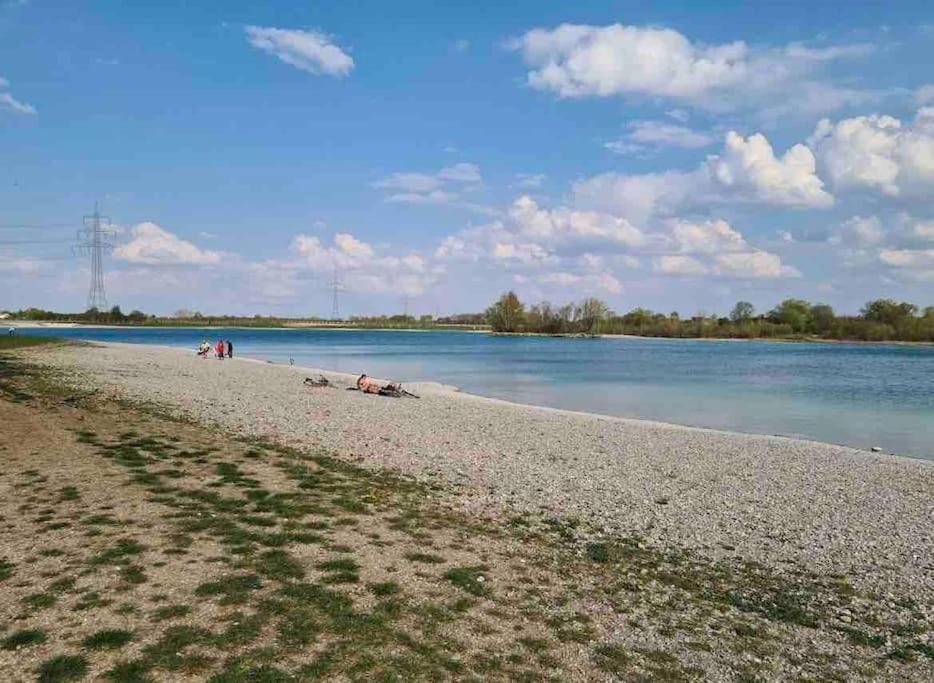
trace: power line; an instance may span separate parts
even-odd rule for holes
[[[57,223],[43,224],[15,223],[0,223],[0,229],[8,229],[12,230],[25,229],[59,229],[71,227],[69,224],[61,224]]]
[[[71,239],[58,239],[54,240],[0,240],[0,245],[6,246],[9,245],[24,245],[47,244],[61,244],[71,242]]]
[[[116,232],[111,228],[109,218],[100,215],[97,202],[94,213],[83,217],[84,228],[78,231],[78,243],[74,245],[75,254],[90,255],[91,259],[91,280],[88,297],[88,309],[106,310],[107,306],[107,300],[104,287],[103,264],[103,255],[113,251],[113,239]]]

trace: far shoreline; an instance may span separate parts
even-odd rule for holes
[[[25,321],[3,320],[4,325],[18,329],[60,329],[169,330],[173,329],[236,330],[259,330],[278,331],[301,330],[372,332],[450,333],[479,334],[504,337],[534,337],[568,339],[611,339],[714,342],[746,342],[792,344],[815,344],[877,346],[934,347],[934,342],[893,340],[873,341],[869,340],[785,337],[669,337],[646,335],[620,334],[548,333],[536,332],[495,332],[485,329],[456,329],[441,327],[432,328],[370,327],[358,327],[350,325],[315,325],[307,324],[271,326],[217,325],[109,325],[96,323]]]

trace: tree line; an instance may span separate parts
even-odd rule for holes
[[[914,304],[886,299],[869,301],[856,316],[837,315],[831,306],[798,299],[786,299],[767,312],[758,314],[753,305],[745,301],[737,302],[728,317],[697,315],[683,319],[676,311],[667,315],[642,308],[636,308],[624,314],[613,313],[600,299],[590,298],[558,307],[546,301],[528,307],[511,291],[504,294],[486,310],[486,320],[495,333],[567,334],[588,335],[613,334],[681,338],[810,338],[863,341],[901,341],[934,342],[934,305],[921,310]]]

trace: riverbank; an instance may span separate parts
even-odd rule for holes
[[[317,583],[309,594],[335,601],[351,598],[360,610],[399,610],[407,629],[426,617],[424,599],[434,603],[431,634],[420,635],[419,666],[439,666],[446,636],[474,644],[457,654],[461,674],[502,680],[522,675],[518,662],[565,679],[664,677],[699,679],[839,677],[845,679],[921,680],[933,673],[929,637],[934,617],[932,549],[934,468],[923,462],[790,439],[749,436],[528,407],[474,397],[431,383],[410,386],[422,399],[392,399],[302,385],[306,369],[245,360],[204,360],[176,350],[134,345],[49,346],[20,353],[37,374],[32,387],[4,393],[22,403],[45,400],[32,417],[3,413],[6,485],[47,477],[37,488],[65,488],[65,472],[80,464],[80,493],[115,518],[133,518],[133,526],[102,526],[109,544],[139,526],[141,545],[179,549],[171,519],[143,508],[186,499],[211,509],[185,512],[179,519],[210,519],[209,536],[189,530],[186,555],[164,554],[167,569],[151,569],[172,604],[236,566],[271,572],[256,593],[244,588],[245,603],[226,607],[204,587],[184,621],[196,652],[212,657],[215,625],[265,620],[253,638],[272,647],[267,628],[280,617],[268,612],[269,598],[295,591],[289,571],[318,576],[338,552],[347,583]],[[168,647],[194,667],[193,654],[145,619],[131,661],[155,669],[178,662],[156,656]],[[376,654],[401,645],[380,620],[377,642],[362,633],[344,645],[347,662],[398,660]],[[308,652],[276,649],[274,663],[290,670],[317,662],[346,618],[333,612],[335,620]],[[341,482],[290,476],[300,453],[333,453]],[[34,510],[18,524],[24,535],[5,544],[15,571],[37,553]],[[317,496],[308,509],[319,516],[339,502],[349,526],[288,516],[283,504],[305,494]],[[41,539],[72,554],[89,542],[45,516],[39,524],[56,527]],[[281,543],[276,568],[265,563],[272,550],[224,557],[223,548],[241,548],[253,535]],[[400,584],[403,604],[378,606],[368,586]],[[4,520],[19,520],[20,495],[5,495]],[[77,447],[51,425],[64,418],[80,433]],[[238,644],[229,652],[230,666],[257,667]],[[277,599],[290,625],[308,605]],[[22,582],[8,601],[46,593]],[[220,498],[240,488],[246,495],[243,505],[227,506]],[[150,573],[152,548],[128,564]],[[324,523],[330,539],[323,546],[306,533]],[[130,488],[117,484],[115,466],[128,467]],[[125,500],[143,485],[142,501],[128,513]],[[461,605],[451,587],[463,586],[470,601]],[[113,615],[99,624],[126,624],[132,617]],[[38,612],[23,623],[42,619],[48,631],[56,623]],[[19,660],[0,650],[0,669]],[[36,582],[46,569],[44,560],[29,571]],[[415,504],[435,510],[429,518],[412,510]],[[197,495],[177,492],[179,485],[199,488]],[[352,376],[323,373],[344,385]],[[514,614],[524,631],[511,637]],[[483,669],[498,658],[507,669]],[[269,493],[283,502],[263,507]],[[70,521],[82,516],[61,508]]]

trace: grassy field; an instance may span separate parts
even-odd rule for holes
[[[0,352],[32,347],[54,343],[63,343],[55,338],[32,336],[20,334],[9,335],[4,333],[0,338]]]
[[[3,680],[69,681],[86,679],[125,682],[190,679],[215,681],[376,680],[763,680],[779,676],[810,680],[921,679],[930,672],[934,652],[921,636],[928,627],[921,605],[907,601],[881,614],[876,597],[857,594],[845,577],[776,572],[741,560],[716,562],[675,549],[652,548],[637,538],[605,538],[567,518],[468,516],[460,510],[455,492],[360,467],[312,447],[302,450],[240,438],[170,417],[159,406],[126,404],[94,394],[78,394],[28,363],[28,350],[0,355],[0,672]]]

